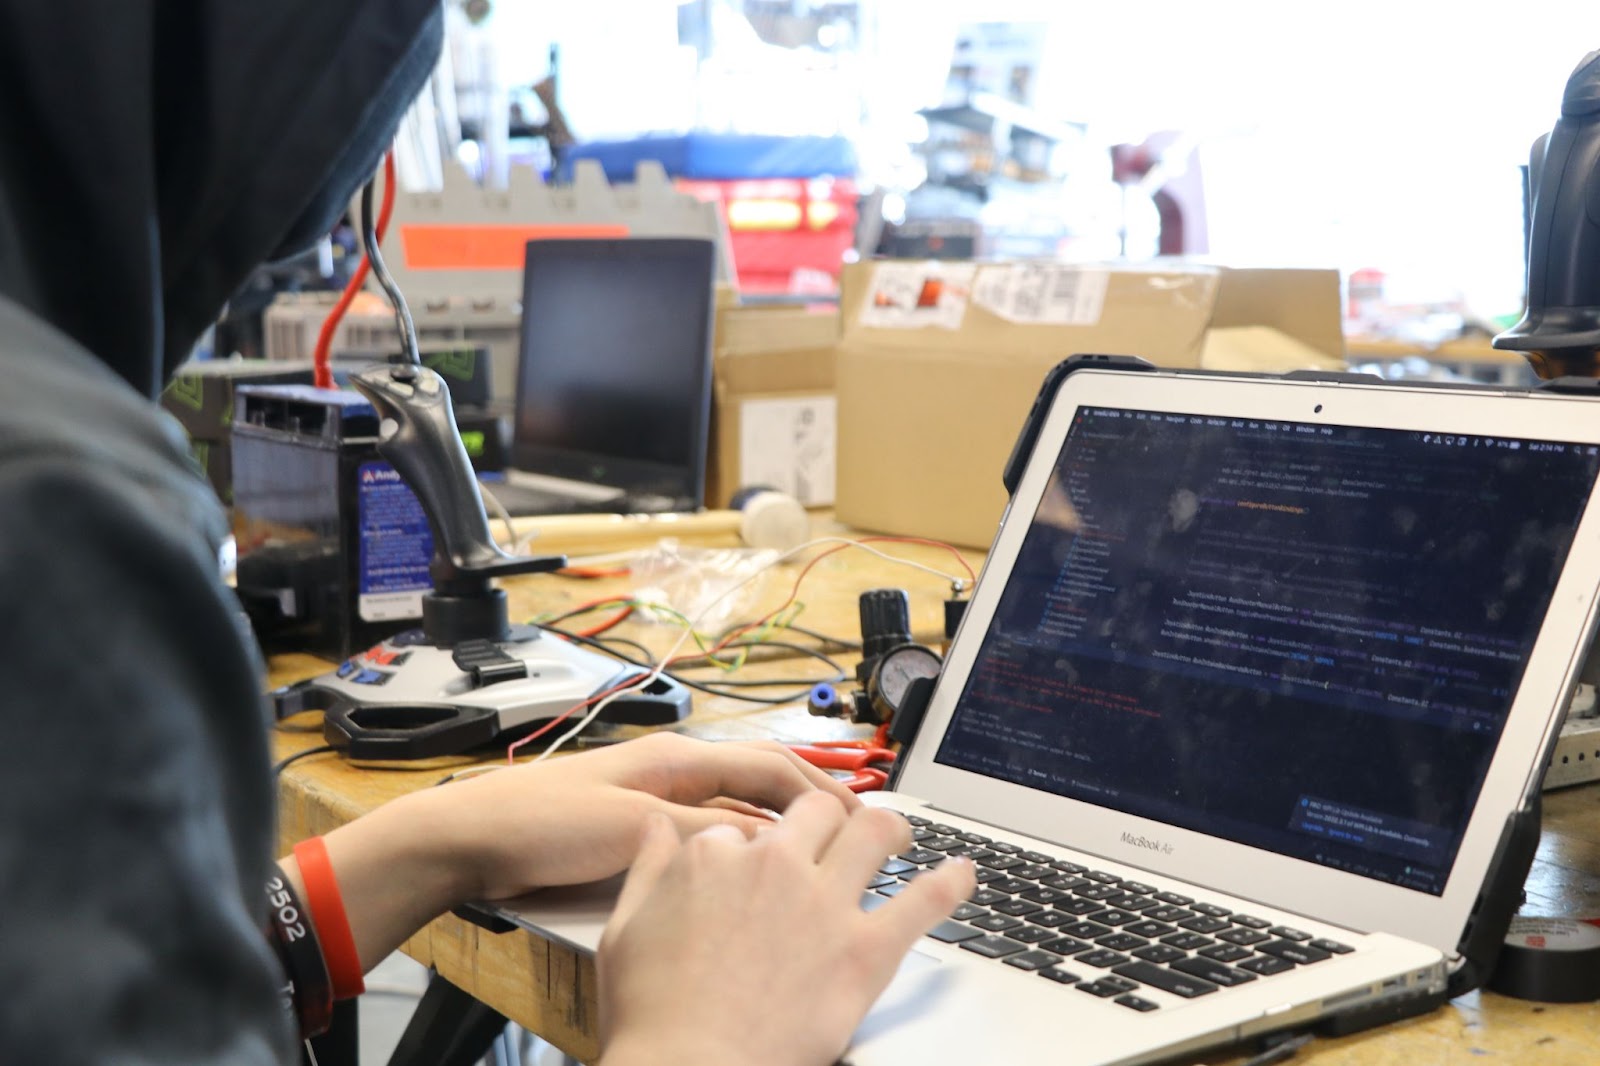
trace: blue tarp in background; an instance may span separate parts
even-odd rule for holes
[[[585,159],[598,160],[610,182],[632,182],[636,164],[644,160],[659,160],[670,178],[725,180],[779,178],[854,177],[858,165],[852,144],[843,137],[747,135],[743,134],[692,133],[684,135],[654,135],[624,141],[594,142],[576,146],[566,151],[561,168],[561,180],[570,181],[574,162]]]

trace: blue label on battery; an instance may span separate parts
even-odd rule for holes
[[[379,461],[362,464],[358,470],[359,571],[358,576],[358,612],[364,620],[373,622],[420,617],[422,594],[430,588],[429,563],[432,553],[432,538],[427,519],[417,498],[390,463]]]

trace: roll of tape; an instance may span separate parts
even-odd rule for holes
[[[1513,919],[1500,956],[1486,986],[1493,991],[1516,998],[1541,1002],[1570,1003],[1600,1000],[1600,927],[1590,921],[1568,918],[1518,917]]]
[[[741,537],[748,546],[783,551],[788,551],[806,542],[810,532],[810,517],[801,504],[792,497],[780,492],[767,490],[756,492],[737,503],[742,514]]]

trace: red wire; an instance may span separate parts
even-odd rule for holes
[[[640,679],[641,675],[631,675],[628,679],[571,707],[536,730],[508,746],[507,751],[508,763],[514,763],[515,752],[520,748],[546,734],[578,712],[590,707],[611,695],[633,687]]]
[[[858,538],[855,543],[873,543],[880,542],[914,544],[938,548],[947,552],[958,562],[966,574],[969,582],[976,584],[976,574],[971,565],[956,547],[946,542],[926,538],[899,536],[867,536]]]
[[[585,630],[576,631],[577,635],[587,638],[592,638],[604,633],[620,624],[630,617],[634,611],[634,607],[630,605],[625,607],[609,618]]]
[[[560,613],[562,618],[569,618],[592,611],[598,608],[629,602],[630,596],[610,596],[593,600],[580,604]]]
[[[334,307],[322,325],[314,353],[314,385],[319,388],[334,388],[330,365],[331,345],[335,331],[364,284],[370,268],[367,256],[363,253],[361,260]],[[380,213],[375,232],[380,242],[386,234],[394,206],[397,185],[395,157],[392,151],[385,157],[384,178],[385,185]]]

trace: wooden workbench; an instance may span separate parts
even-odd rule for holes
[[[1600,1004],[1545,1006],[1475,992],[1426,1017],[1339,1040],[1314,1042],[1293,1060],[1313,1066],[1426,1066],[1486,1062],[1592,1066],[1600,1061]],[[496,934],[449,914],[431,923],[403,946],[406,953],[496,1010],[586,1062],[596,1055],[596,987],[592,961],[523,931]],[[299,839],[328,831],[402,794],[432,785],[462,761],[427,764],[424,768],[360,769],[330,754],[309,757],[285,770],[280,787],[280,847],[285,851]],[[1528,886],[1528,914],[1600,915],[1600,785],[1573,788],[1546,796],[1544,837]],[[855,594],[865,588],[896,586],[910,589],[918,632],[937,631],[938,604],[948,593],[940,580],[850,551],[826,559],[807,579],[799,597],[809,605],[802,621],[814,629],[841,636],[857,634]],[[710,738],[822,739],[846,735],[856,727],[807,715],[803,707],[767,708],[699,695],[687,731]],[[590,582],[542,576],[513,582],[514,618],[562,611],[590,600],[629,591],[622,578]],[[322,743],[315,715],[288,720],[275,738],[278,757]],[[271,660],[272,681],[279,685],[324,671],[328,664],[307,656],[281,656]],[[822,664],[782,658],[745,667],[741,677],[813,676]],[[617,631],[661,651],[669,642],[666,629],[631,621]],[[933,549],[895,546],[891,550],[947,570],[950,557]],[[771,581],[762,599],[774,607],[793,582]]]

